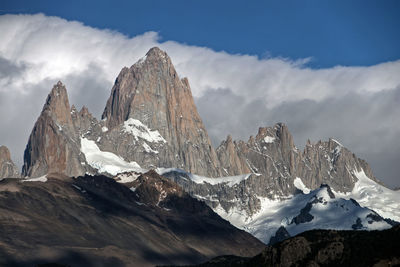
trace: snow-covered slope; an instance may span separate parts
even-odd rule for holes
[[[272,201],[268,199],[260,199],[262,203],[262,208],[251,220],[241,222],[237,220],[237,215],[224,213],[220,214],[223,218],[236,222],[237,227],[244,229],[252,234],[267,244],[281,226],[285,227],[289,234],[293,236],[305,231],[315,229],[326,229],[349,230],[353,229],[380,230],[389,228],[392,226],[375,212],[367,208],[362,207],[354,200],[350,199],[336,198],[329,186],[321,186],[321,188],[312,191],[308,194],[298,194],[287,200],[279,201]]]
[[[258,209],[250,212],[237,203],[243,202],[243,198],[236,201],[227,200],[224,194],[220,194],[221,190],[230,195],[242,191],[246,191],[246,184],[248,179],[262,179],[256,174],[248,174],[228,177],[210,178],[189,173],[179,169],[171,168],[159,168],[155,170],[161,175],[175,173],[175,180],[187,191],[200,200],[206,201],[220,216],[229,221],[234,225],[251,233],[267,244],[282,225],[291,236],[312,229],[365,229],[370,230],[391,228],[390,221],[383,218],[389,218],[396,221],[400,221],[400,192],[391,190],[368,178],[364,171],[353,171],[354,176],[358,179],[352,191],[347,193],[336,192],[327,185],[312,191],[305,186],[301,178],[294,179],[294,186],[302,193],[282,198],[261,197],[253,192],[247,192],[241,198],[251,196],[259,202]],[[136,162],[128,162],[113,153],[101,151],[95,142],[81,137],[81,150],[85,155],[87,164],[101,172],[105,172],[114,175],[128,171],[133,171],[139,174],[145,172]],[[120,175],[116,179],[121,182],[129,182]]]
[[[386,218],[390,218],[400,222],[400,192],[389,189],[383,186],[368,178],[363,170],[358,172],[354,171],[354,175],[356,176],[358,180],[355,185],[352,192],[346,193],[334,192],[337,196],[347,199],[353,198],[359,202],[361,206],[367,207],[377,212],[382,216]]]
[[[390,190],[368,178],[363,171],[353,173],[358,180],[352,192],[346,194],[336,192],[326,185],[312,191],[305,186],[301,178],[294,179],[294,185],[301,193],[288,196],[284,198],[276,196],[268,197],[261,197],[247,187],[250,182],[254,183],[263,178],[256,174],[231,177],[213,178],[206,178],[191,174],[178,169],[166,169],[158,168],[158,173],[163,174],[177,182],[193,196],[206,202],[214,211],[237,227],[248,231],[267,244],[281,226],[285,228],[291,236],[312,229],[337,229],[341,230],[362,229],[370,230],[390,228],[392,221],[385,218],[399,221],[400,213],[400,192]],[[253,205],[257,210],[251,210],[247,208],[246,202],[259,202]]]
[[[86,160],[89,165],[95,169],[97,169],[99,173],[107,173],[113,175],[124,172],[131,171],[141,172],[143,173],[147,171],[143,169],[135,162],[127,162],[122,158],[110,152],[101,151],[94,141],[85,138],[81,138],[81,151],[85,156]]]

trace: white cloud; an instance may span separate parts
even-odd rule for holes
[[[345,67],[341,66],[325,69],[312,69],[306,66],[308,59],[296,61],[279,58],[267,58],[263,59],[249,55],[234,55],[223,52],[217,52],[208,48],[185,45],[172,41],[161,42],[158,33],[148,32],[131,38],[117,32],[89,27],[79,22],[67,21],[57,17],[48,17],[42,14],[35,15],[0,15],[0,109],[2,130],[0,134],[0,142],[10,147],[14,158],[20,164],[25,143],[50,89],[57,80],[62,80],[67,86],[71,102],[79,106],[86,104],[96,117],[100,115],[115,79],[122,67],[131,65],[141,57],[153,46],[158,46],[167,51],[181,76],[188,76],[194,96],[198,98],[199,107],[211,134],[216,139],[220,139],[230,132],[237,136],[242,137],[253,132],[261,124],[275,120],[265,113],[277,114],[276,120],[290,118],[293,111],[279,117],[279,110],[290,102],[295,106],[309,99],[319,107],[318,111],[326,116],[318,115],[312,129],[309,129],[309,136],[325,137],[325,129],[319,126],[318,120],[324,120],[334,112],[331,108],[324,110],[323,106],[335,102],[343,103],[348,95],[357,96],[365,96],[383,93],[385,89],[394,90],[400,83],[400,60],[367,67]],[[205,110],[207,96],[223,101],[226,93],[234,97],[228,101],[236,103],[236,119],[225,111],[219,110],[224,122],[216,122]],[[367,134],[383,123],[388,124],[388,119],[384,117],[385,97],[380,103],[371,103],[371,124],[363,117],[364,124],[360,126]],[[337,125],[335,135],[344,127],[348,127],[348,121],[356,118],[351,113],[351,104],[340,107],[345,120],[335,119]],[[296,124],[305,124],[314,111],[310,109],[308,116],[296,116],[300,119]],[[241,129],[237,118],[250,117],[246,125],[246,129]],[[352,149],[357,151],[360,142],[354,139],[347,144]],[[389,138],[376,148],[374,152],[382,150],[393,138]],[[393,136],[399,136],[400,130],[394,127]],[[302,132],[295,126],[292,133],[296,136],[296,131]],[[350,135],[357,130],[346,128]],[[254,111],[255,106],[264,113]],[[367,142],[366,138],[359,137]]]

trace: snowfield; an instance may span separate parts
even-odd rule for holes
[[[131,134],[135,137],[136,141],[139,138],[143,139],[148,142],[153,143],[158,143],[160,142],[165,143],[167,142],[160,134],[157,130],[152,131],[145,125],[140,121],[132,118],[130,118],[124,122],[123,129],[124,132]]]
[[[198,184],[207,183],[213,185],[225,183],[229,186],[231,187],[245,180],[251,176],[251,174],[240,175],[236,176],[231,176],[215,178],[210,178],[192,174],[189,175],[189,176],[191,180]]]
[[[352,201],[340,198],[330,198],[326,186],[312,191],[308,194],[298,194],[287,200],[271,200],[267,198],[259,197],[261,204],[261,210],[252,217],[246,217],[245,212],[233,208],[227,213],[222,207],[218,206],[214,209],[220,216],[229,221],[235,226],[250,233],[265,243],[269,242],[271,237],[274,236],[279,227],[284,226],[291,236],[297,235],[302,232],[314,229],[324,229],[351,230],[353,225],[356,224],[358,218],[360,218],[360,222],[363,226],[362,229],[369,230],[382,230],[392,227],[384,221],[375,222],[367,216],[375,213],[369,209],[361,207]],[[293,220],[309,202],[311,204],[316,197],[321,202],[313,203],[309,213],[314,217],[311,221],[297,224]]]
[[[389,189],[377,183],[371,179],[366,176],[365,172],[362,170],[359,172],[353,171],[358,180],[353,188],[352,192],[348,193],[335,192],[335,194],[342,198],[348,199],[351,198],[355,199],[360,205],[372,209],[385,218],[389,218],[400,222],[400,192]]]
[[[225,183],[226,184],[231,187],[249,178],[252,174],[252,173],[248,174],[233,176],[220,177],[216,178],[211,178],[197,175],[189,173],[183,170],[175,168],[157,168],[156,171],[159,175],[162,175],[169,172],[176,172],[180,173],[185,174],[194,182],[198,184],[202,184],[207,183],[212,185],[221,184]]]
[[[105,152],[101,151],[94,141],[90,140],[86,138],[81,138],[81,151],[85,156],[87,163],[92,167],[98,170],[99,173],[107,173],[111,175],[115,175],[119,173],[131,171],[140,172],[142,173],[147,171],[138,166],[140,165],[135,162],[127,162],[122,158],[110,152]]]
[[[274,137],[269,136],[265,136],[264,141],[266,143],[273,143],[274,142],[276,138]]]
[[[128,172],[130,173],[121,173],[115,176],[114,179],[119,183],[129,183],[134,181],[142,174],[140,173]]]
[[[295,195],[285,200],[273,200],[266,198],[258,197],[261,203],[261,209],[250,218],[245,211],[234,207],[227,212],[219,205],[213,210],[225,219],[231,222],[235,226],[249,232],[267,244],[270,239],[275,233],[280,226],[284,226],[291,236],[296,235],[302,232],[313,229],[325,229],[350,230],[359,217],[364,230],[380,230],[392,227],[384,221],[372,221],[368,215],[374,211],[384,218],[389,218],[396,221],[400,221],[400,192],[391,190],[369,179],[363,171],[353,173],[358,179],[352,192],[346,193],[332,191],[336,198],[330,198],[326,188],[323,187],[312,191],[306,187],[299,176],[294,181],[294,186],[304,193]],[[312,201],[314,196],[322,200],[322,203],[315,203],[309,212],[314,218],[312,221],[295,225],[292,221],[309,202]],[[356,200],[360,206],[357,206],[351,199]]]
[[[306,194],[310,193],[310,189],[307,188],[302,181],[301,178],[297,177],[294,180],[294,186],[305,194]]]

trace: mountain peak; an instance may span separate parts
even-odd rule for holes
[[[52,88],[47,98],[42,111],[38,119],[35,124],[30,136],[24,152],[24,164],[22,172],[24,176],[37,177],[50,173],[62,173],[71,176],[77,176],[84,173],[80,165],[79,150],[73,145],[78,141],[71,114],[76,113],[76,107],[70,107],[66,87],[60,80]]]
[[[15,165],[11,159],[11,155],[9,149],[5,146],[0,146],[0,180],[3,178],[19,178],[20,176],[16,166]]]
[[[46,104],[48,104],[50,105],[54,103],[54,101],[59,100],[64,100],[68,101],[67,91],[65,85],[60,81],[57,82],[57,83],[53,85],[53,87],[50,92],[47,99]]]
[[[107,125],[110,129],[120,124],[124,121],[130,118],[134,118],[142,121],[143,118],[135,118],[135,114],[138,110],[140,105],[146,105],[150,104],[154,107],[158,105],[154,103],[138,103],[140,102],[155,101],[159,102],[161,97],[168,95],[173,95],[175,90],[189,86],[188,81],[179,80],[179,77],[167,53],[157,47],[153,47],[147,52],[146,56],[138,61],[129,68],[124,67],[120,72],[116,80],[101,119],[107,118]],[[152,111],[148,109],[147,113]]]
[[[69,103],[68,97],[67,90],[64,84],[59,80],[53,87],[48,96],[44,105],[42,113],[48,113],[56,121],[62,124],[71,124],[71,118],[70,113],[71,109]]]
[[[156,151],[159,159],[155,158],[151,161],[157,160],[157,166],[186,168],[186,170],[201,175],[217,176],[221,174],[217,168],[218,164],[215,152],[211,146],[211,142],[195,105],[188,79],[180,79],[167,53],[154,46],[143,58],[129,68],[122,69],[113,87],[102,116],[105,121],[105,126],[111,130],[116,129],[129,119],[135,119],[152,131],[157,131],[166,141],[167,146],[147,151]],[[150,163],[141,161],[147,156],[139,155],[134,160],[150,167]],[[133,153],[125,153],[131,157]],[[153,144],[146,144],[145,147],[150,146]]]
[[[152,47],[146,54],[146,56],[151,56],[164,57],[168,56],[165,51],[162,50],[158,47]]]
[[[9,149],[5,146],[0,146],[0,160],[10,160],[11,158]]]
[[[177,77],[175,69],[173,67],[172,62],[170,58],[166,52],[157,47],[153,47],[147,52],[145,56],[139,59],[135,64],[131,66],[131,70],[132,68],[139,69],[147,69],[148,71],[160,69],[165,69],[163,70],[169,71],[170,70],[170,66],[172,66],[172,72],[169,74],[174,75],[174,73]],[[121,72],[121,73],[125,71],[129,71],[129,68],[123,68]]]
[[[82,116],[91,116],[91,114],[88,109],[84,104],[79,112],[79,115]]]

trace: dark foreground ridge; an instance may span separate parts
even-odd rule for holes
[[[279,266],[283,267],[290,266],[393,266],[400,266],[400,251],[398,247],[400,239],[400,224],[390,229],[382,231],[347,231],[325,230],[314,230],[306,232],[277,244],[268,247],[261,253],[254,257],[250,258],[231,256],[219,256],[205,263],[195,266],[200,267],[215,267],[224,266],[235,267],[244,266],[248,267],[253,266]]]
[[[45,182],[20,181],[16,179],[4,179],[0,184],[0,266],[30,266],[53,263],[69,266],[151,266],[158,264],[197,264],[222,254],[249,255],[256,255],[266,246],[247,233],[236,228],[213,212],[206,204],[191,197],[174,183],[152,171],[140,176],[132,183],[122,184],[104,176],[90,176],[71,178],[53,175]]]

